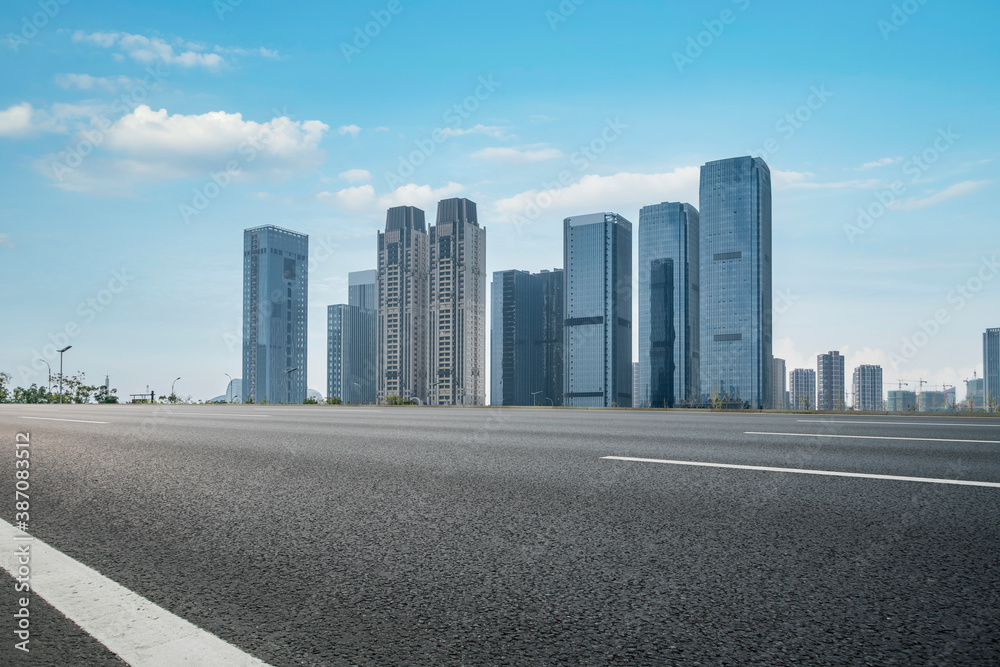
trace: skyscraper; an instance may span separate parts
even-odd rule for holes
[[[983,354],[985,403],[988,410],[995,411],[1000,403],[1000,328],[992,328],[986,330],[983,336]]]
[[[771,406],[772,334],[771,182],[768,165],[761,158],[741,157],[706,163],[701,169],[700,194],[700,302],[701,318],[700,365],[702,402],[718,399],[731,403],[748,403],[751,407],[767,408]]]
[[[844,357],[837,351],[831,351],[817,356],[817,409],[823,411],[839,411],[846,409],[845,392],[845,376]]]
[[[437,405],[483,405],[485,401],[486,274],[485,270],[486,232],[478,223],[476,204],[468,199],[455,198],[439,201],[436,225],[430,229],[430,333],[428,402]]]
[[[491,405],[563,405],[563,391],[564,271],[556,269],[535,274],[515,270],[494,272],[492,286]]]
[[[566,218],[564,224],[565,310],[565,329],[564,404],[572,406],[595,407],[632,407],[631,363],[632,242],[631,223],[616,213],[596,213]]]
[[[328,306],[328,372],[327,395],[354,404],[370,404],[376,401],[377,289],[377,270],[349,273],[349,303]]]
[[[271,225],[244,230],[243,351],[243,379],[244,401],[279,403],[286,402],[301,403],[307,396],[308,236]]]
[[[862,365],[853,370],[853,382],[854,408],[861,411],[883,411],[883,372],[881,366],[875,365]]]
[[[791,404],[790,409],[795,410],[816,410],[816,372],[812,369],[795,369],[791,372],[790,381],[790,396]]]
[[[640,212],[638,234],[639,330],[638,395],[633,396],[634,404],[643,407],[672,407],[682,402],[700,400],[699,350],[700,346],[699,322],[700,312],[699,279],[699,217],[697,209],[686,203],[663,203],[643,207]]]
[[[772,408],[778,410],[784,410],[789,408],[785,405],[787,388],[787,376],[785,360],[778,358],[773,358],[772,386]]]
[[[416,207],[401,206],[388,209],[385,233],[378,232],[378,290],[377,401],[384,401],[387,397],[394,396],[426,402],[428,384],[429,302],[429,245],[424,212]]]

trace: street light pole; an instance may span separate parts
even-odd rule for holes
[[[533,406],[537,406],[537,399],[534,397],[538,394],[543,393],[543,392],[544,391],[540,390],[539,391],[531,392],[531,393],[533,400]]]
[[[60,357],[60,385],[59,389],[60,393],[60,398],[59,403],[62,404],[63,384],[63,354],[73,346],[66,346],[65,348],[58,350]]]
[[[286,370],[286,404],[288,404],[290,400],[290,374],[298,370],[298,367]]]
[[[231,390],[233,379],[228,373],[224,373],[229,379],[229,383],[227,386],[227,393],[226,391],[227,399],[227,404],[232,402],[231,394]]]
[[[176,396],[174,390],[174,386],[176,382],[182,378],[178,377],[172,382],[171,389],[171,398],[172,402],[176,402]]]
[[[38,358],[42,361],[47,365],[48,369],[48,373],[47,392],[51,395],[51,367],[49,363],[44,359]]]

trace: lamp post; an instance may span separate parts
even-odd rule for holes
[[[290,394],[290,374],[298,370],[298,367],[297,367],[286,370],[286,404],[288,404],[290,399],[289,400]]]
[[[50,395],[51,391],[51,367],[49,363],[44,359],[39,358],[39,360],[46,364],[48,368],[48,376],[47,391]]]
[[[73,346],[66,346],[65,348],[58,350],[60,357],[60,384],[59,388],[60,394],[60,398],[59,403],[62,404],[63,384],[63,354]]]
[[[537,406],[537,399],[534,397],[538,394],[543,393],[542,390],[538,390],[540,391],[531,392],[531,393],[533,400],[533,406]]]
[[[352,381],[353,386],[358,388],[357,389],[357,393],[356,397],[360,400],[361,389],[360,384],[356,381]]]
[[[227,403],[232,403],[231,390],[233,380],[231,376],[227,373],[223,373],[229,378],[229,382],[227,386],[227,390],[226,394],[227,398]]]
[[[174,390],[174,386],[176,382],[182,378],[178,377],[172,382],[171,389],[171,397],[170,395],[171,402],[176,402],[176,396]]]
[[[554,407],[554,402],[552,398],[547,396],[545,397],[550,403],[550,407]]]

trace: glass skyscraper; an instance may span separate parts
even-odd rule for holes
[[[700,306],[699,285],[699,212],[687,203],[663,203],[644,207],[640,210],[638,237],[639,336],[638,395],[633,397],[633,404],[638,407],[674,407],[681,402],[700,401],[699,350],[700,346],[699,331]]]
[[[262,226],[244,231],[243,350],[243,401],[279,403],[302,403],[307,393],[308,236],[274,226]]]
[[[1000,328],[992,328],[986,330],[983,336],[984,379],[985,403],[988,410],[995,411],[1000,403]]]
[[[494,272],[492,285],[491,360],[491,405],[563,405],[563,391],[564,271],[557,270],[531,274],[526,271],[511,270]]]
[[[590,407],[632,407],[632,251],[632,224],[616,213],[594,213],[564,219],[565,324],[564,405]]]
[[[345,402],[355,404],[373,404],[376,398],[377,286],[377,270],[349,273],[349,303],[328,306],[328,369],[327,396],[339,398]]]
[[[702,401],[765,408],[771,408],[772,336],[771,184],[769,167],[761,158],[741,157],[709,162],[701,167],[700,196],[700,284],[701,306],[700,365]]]

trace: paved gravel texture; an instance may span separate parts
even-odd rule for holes
[[[353,408],[322,406],[20,406],[0,405],[0,433],[9,443],[0,457],[0,497],[13,498],[14,433],[29,430],[32,438],[32,533],[54,547],[221,638],[274,665],[533,665],[570,664],[791,665],[1000,665],[1000,489],[601,460],[611,455],[1000,482],[1000,420],[938,417],[813,417],[800,415],[522,409]],[[99,645],[84,644],[67,621],[52,613],[38,617],[32,640],[53,650],[72,645],[81,665],[111,660]],[[747,431],[978,440],[989,443],[746,435]],[[0,664],[46,664],[16,659],[9,633],[3,633]],[[104,424],[27,420],[26,416],[112,422]],[[13,521],[13,501],[0,506],[0,517]],[[5,590],[0,605],[9,610],[14,600]]]

